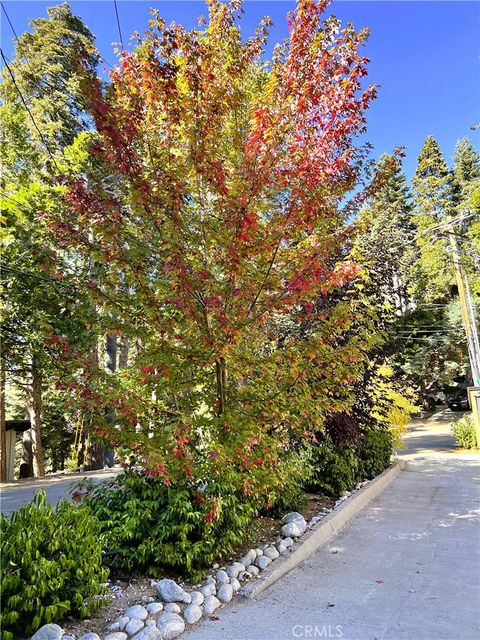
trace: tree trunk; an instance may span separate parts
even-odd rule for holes
[[[22,455],[21,459],[20,468],[19,478],[21,479],[33,477],[33,463],[32,440],[32,430],[31,428],[23,432],[22,437]]]
[[[35,477],[43,477],[45,474],[41,436],[41,420],[42,398],[42,381],[41,372],[38,367],[37,357],[33,356],[32,361],[32,380],[28,395],[28,412],[31,425],[32,441],[33,463],[33,471]]]
[[[6,438],[5,411],[5,395],[6,385],[4,365],[3,358],[0,363],[0,482],[7,482],[7,461]]]
[[[120,339],[120,343],[119,358],[118,363],[119,369],[125,369],[128,365],[128,355],[129,345],[127,336],[121,335]]]
[[[224,358],[222,357],[216,360],[216,374],[217,392],[218,412],[219,417],[224,413],[226,404],[227,373],[226,363]]]
[[[103,467],[104,448],[101,442],[92,442],[88,436],[88,428],[83,428],[81,444],[83,452],[83,460],[82,460],[84,469],[89,470],[96,470],[104,468]],[[98,349],[98,343],[97,342],[92,350],[91,355],[92,368],[96,368],[99,366]]]
[[[117,366],[117,339],[115,335],[107,335],[106,347],[107,361],[107,369],[113,374],[115,373]],[[114,449],[105,448],[103,452],[103,466],[106,466],[110,468],[114,466]],[[106,419],[109,424],[113,424],[114,414],[113,409],[109,406],[106,410]]]

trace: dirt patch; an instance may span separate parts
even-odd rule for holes
[[[88,632],[96,632],[101,638],[105,633],[106,627],[121,615],[130,606],[134,604],[145,604],[141,597],[155,597],[155,586],[156,581],[149,578],[139,577],[126,580],[116,580],[112,581],[109,589],[111,601],[94,614],[89,618],[84,620],[78,620],[71,618],[66,619],[59,624],[64,630],[65,634],[72,635],[78,638],[82,635]]]

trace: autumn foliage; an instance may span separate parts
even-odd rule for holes
[[[83,165],[64,176],[67,193],[64,209],[49,215],[49,224],[71,261],[73,277],[86,278],[102,329],[129,340],[129,364],[114,376],[90,365],[88,357],[78,353],[69,388],[80,397],[99,436],[117,446],[132,449],[146,468],[170,482],[227,475],[240,491],[267,504],[282,487],[284,469],[302,441],[312,441],[323,426],[325,412],[348,408],[352,384],[361,374],[363,357],[374,341],[365,322],[361,331],[349,332],[358,310],[350,299],[326,305],[327,296],[352,284],[360,269],[349,257],[353,230],[350,221],[366,193],[359,188],[366,151],[354,143],[365,127],[365,114],[376,88],[362,84],[368,60],[359,53],[368,33],[321,16],[328,3],[301,0],[289,17],[289,39],[275,48],[271,62],[263,57],[270,21],[264,18],[254,36],[242,40],[239,25],[241,2],[209,1],[206,22],[190,32],[177,24],[167,25],[155,12],[145,33],[131,52],[122,52],[106,86],[85,70],[84,85],[95,127]],[[215,519],[220,505],[213,500],[207,518]]]

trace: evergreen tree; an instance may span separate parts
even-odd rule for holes
[[[377,167],[378,172],[386,172],[388,177],[383,185],[371,200],[363,216],[367,224],[365,231],[360,240],[363,258],[368,266],[369,275],[376,290],[382,292],[383,303],[394,308],[399,315],[406,312],[409,300],[408,286],[412,276],[412,267],[415,250],[413,245],[414,235],[414,226],[412,222],[412,208],[410,192],[400,162],[385,154],[380,160]],[[393,163],[393,171],[388,172],[388,166]]]
[[[416,228],[416,240],[420,255],[420,270],[415,289],[416,294],[427,301],[447,301],[451,296],[451,290],[454,283],[454,275],[450,256],[448,252],[444,228],[435,229],[438,225],[447,221],[455,214],[455,192],[453,178],[437,142],[432,136],[427,136],[419,156],[413,182],[413,191],[415,210],[413,218]]]
[[[456,189],[457,209],[458,214],[470,214],[469,218],[463,223],[462,236],[463,234],[462,245],[465,257],[465,265],[474,293],[480,297],[480,154],[476,151],[468,138],[463,138],[457,143],[453,160],[453,171]]]

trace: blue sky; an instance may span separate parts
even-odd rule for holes
[[[478,147],[480,132],[469,128],[480,121],[480,76],[479,72],[480,36],[480,4],[473,1],[398,1],[334,0],[328,10],[344,22],[351,21],[358,28],[365,26],[371,27],[371,36],[364,52],[372,61],[369,67],[369,81],[380,85],[379,96],[369,111],[367,139],[373,144],[375,157],[398,146],[406,146],[405,168],[408,176],[412,175],[422,142],[428,134],[435,135],[449,163],[458,138],[469,136]],[[159,8],[164,18],[194,27],[198,15],[207,13],[203,1],[117,0],[124,40],[135,30],[142,31],[147,27],[149,7]],[[97,37],[97,46],[107,59],[113,62],[112,42],[119,40],[113,0],[85,0],[71,2],[72,10],[80,16]],[[246,0],[241,33],[250,34],[263,15],[270,15],[274,22],[270,40],[271,45],[287,36],[286,13],[294,7],[294,2],[279,0]],[[46,7],[56,5],[56,1],[2,0],[17,33],[27,30],[29,18],[46,16]],[[3,49],[10,58],[13,49],[12,34],[2,11],[1,33]]]

